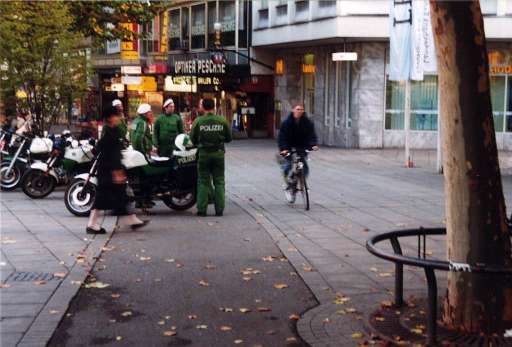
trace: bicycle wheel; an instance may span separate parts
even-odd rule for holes
[[[301,193],[304,204],[305,210],[307,211],[310,209],[309,192],[308,190],[306,178],[303,172],[300,175],[298,185],[299,185],[299,189]]]

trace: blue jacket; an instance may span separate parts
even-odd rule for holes
[[[297,122],[294,118],[291,112],[286,119],[282,122],[278,137],[278,145],[280,150],[291,150],[292,148],[301,149],[308,149],[318,144],[318,139],[315,130],[314,123],[304,114]]]

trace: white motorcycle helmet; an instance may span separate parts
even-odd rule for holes
[[[188,148],[192,146],[192,143],[189,136],[186,134],[180,134],[176,137],[175,142],[175,146],[181,151],[186,151],[187,149]]]

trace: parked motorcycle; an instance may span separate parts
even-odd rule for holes
[[[133,191],[133,197],[134,202],[140,202],[149,196],[153,199],[161,199],[169,208],[180,211],[187,210],[196,204],[197,173],[196,149],[190,149],[183,146],[178,146],[179,150],[174,150],[172,158],[158,157],[147,158],[140,152],[136,151],[131,147],[123,151],[123,157],[122,162],[126,169],[129,189]],[[77,216],[88,216],[94,202],[98,182],[96,175],[96,159],[89,173],[77,175],[66,190],[64,198],[66,207],[71,213]],[[146,187],[150,187],[151,192],[142,191]]]
[[[33,162],[22,177],[21,185],[24,193],[28,196],[35,199],[44,198],[53,192],[56,186],[66,184],[76,175],[80,173],[87,172],[91,166],[94,155],[92,153],[94,141],[90,140],[86,140],[80,141],[72,140],[70,136],[63,136],[54,140],[51,156],[46,162]]]
[[[13,190],[17,188],[26,169],[32,162],[47,159],[51,151],[52,143],[51,139],[35,137],[33,139],[29,136],[21,135],[6,131],[2,131],[0,138],[1,161],[0,168],[0,188],[5,191]]]

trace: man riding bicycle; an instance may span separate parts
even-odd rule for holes
[[[293,202],[292,194],[288,194],[290,189],[289,175],[292,168],[292,157],[289,155],[293,148],[298,152],[303,152],[304,156],[306,156],[306,150],[318,150],[318,139],[315,130],[314,124],[307,116],[302,104],[296,104],[287,118],[282,122],[278,137],[278,144],[281,156],[283,156],[284,160],[282,166],[283,176],[286,184],[285,189],[287,193],[288,201]],[[304,172],[307,177],[309,169],[306,161],[304,164]]]

